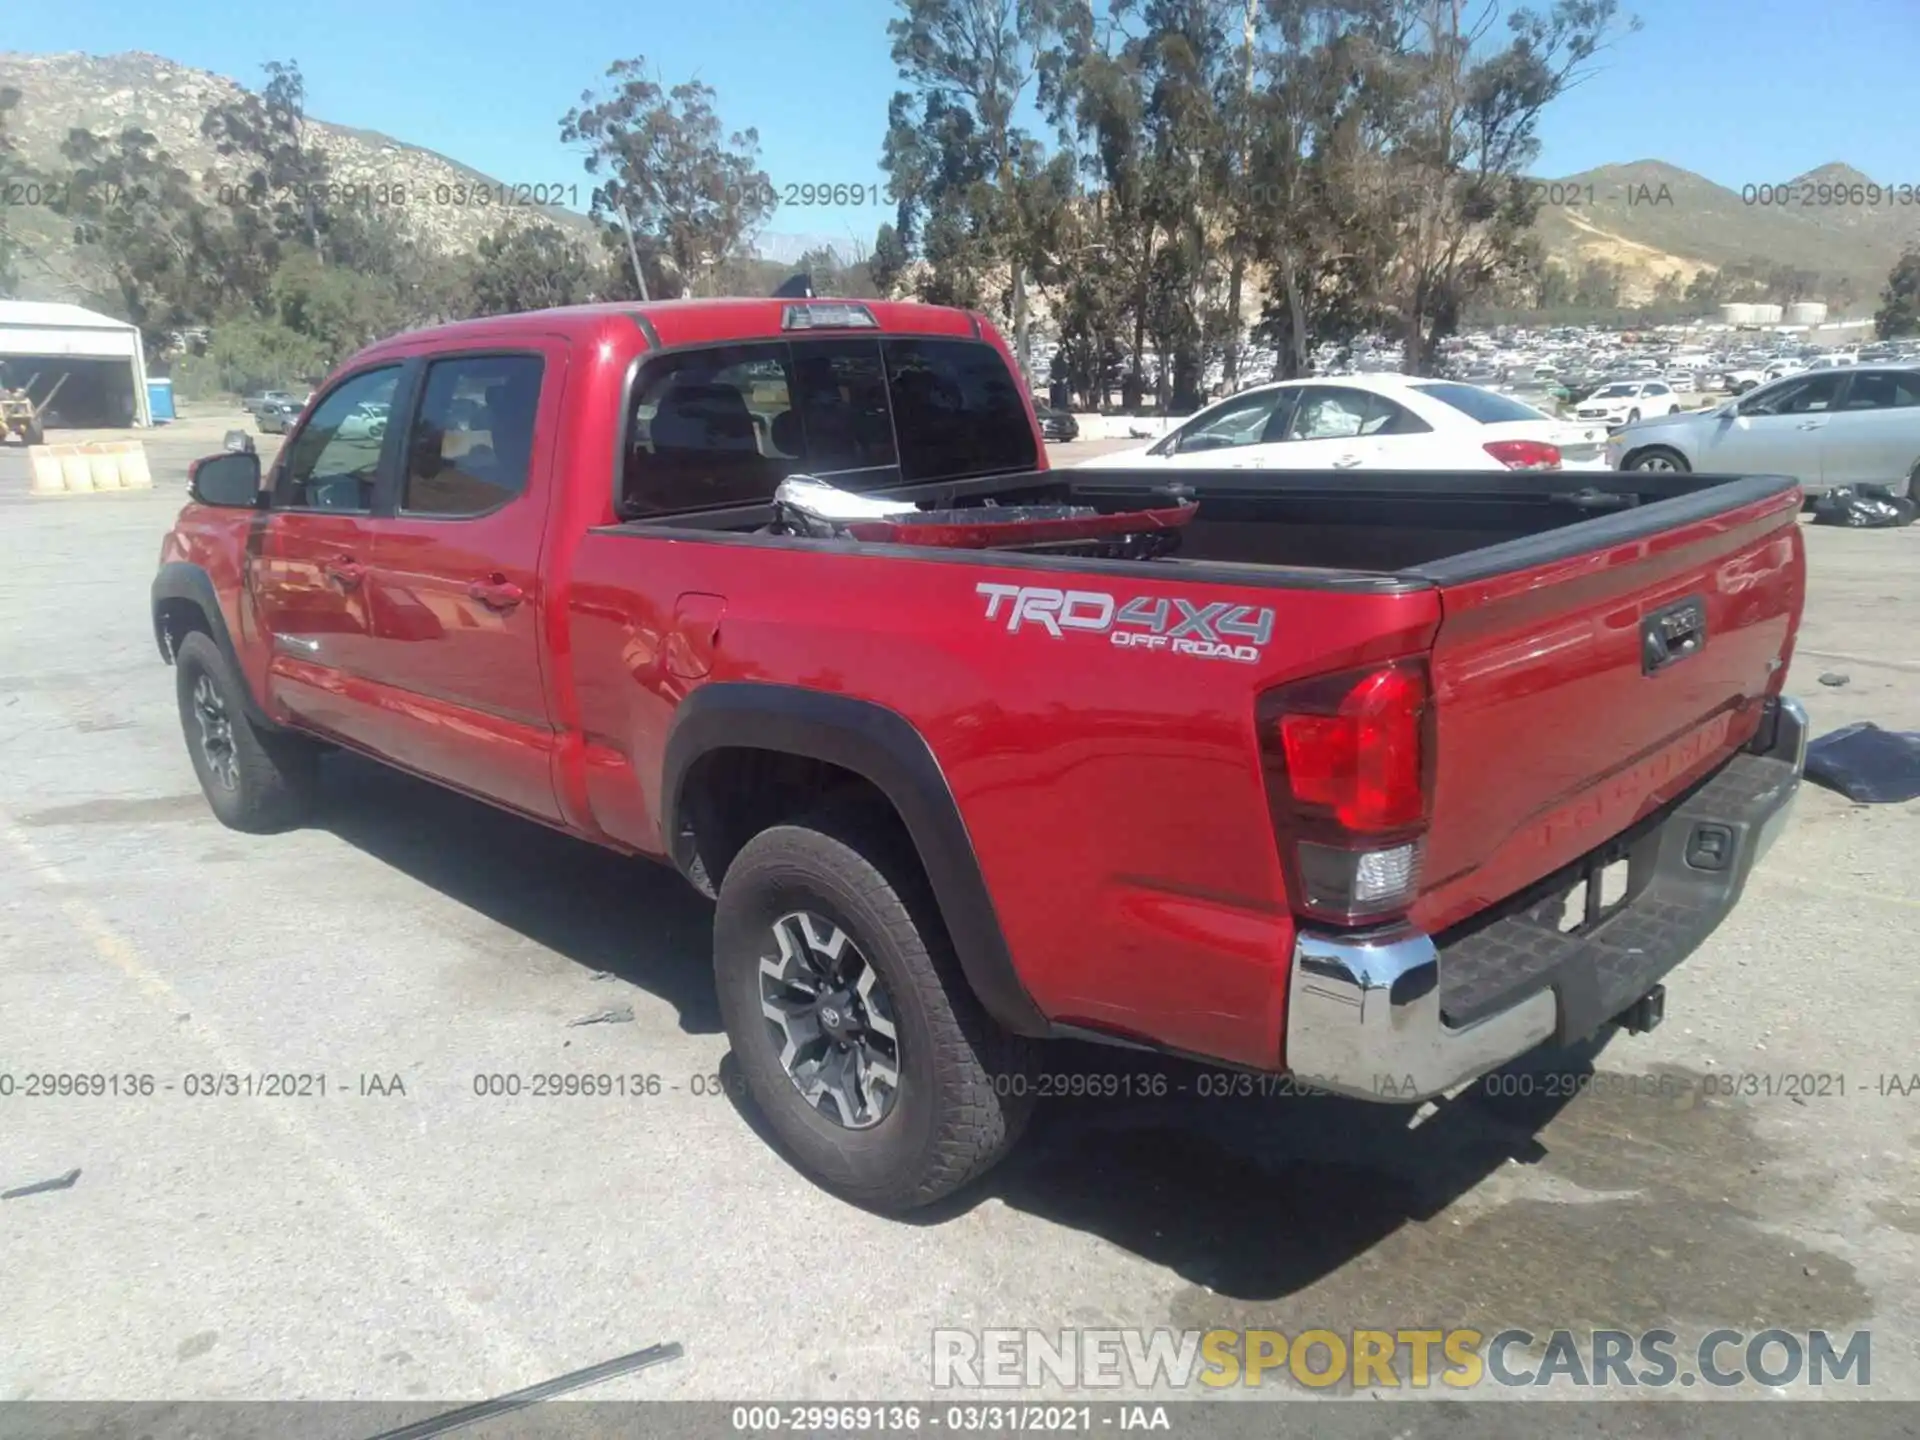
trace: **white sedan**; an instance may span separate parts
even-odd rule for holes
[[[1089,458],[1074,468],[1239,468],[1301,470],[1523,470],[1606,469],[1604,426],[1565,423],[1508,396],[1457,381],[1389,374],[1369,374],[1327,379],[1294,380],[1252,387],[1207,407],[1152,444]]]

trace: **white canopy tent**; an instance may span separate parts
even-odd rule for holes
[[[147,426],[151,424],[142,341],[137,326],[71,304],[0,299],[0,382],[9,387],[28,386],[35,401],[42,402],[62,375],[66,375],[52,408],[65,424],[90,427]]]

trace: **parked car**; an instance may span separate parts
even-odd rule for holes
[[[1054,443],[1070,442],[1079,438],[1079,427],[1072,413],[1043,406],[1036,406],[1035,410],[1044,440]]]
[[[299,416],[303,407],[301,402],[289,399],[268,401],[253,412],[257,428],[264,434],[285,434]]]
[[[1817,494],[1838,485],[1867,482],[1887,485],[1897,493],[1920,492],[1920,365],[1851,365],[1804,372],[1763,386],[1712,410],[1645,421],[1616,432],[1606,443],[1610,464],[1628,470],[1769,473],[1793,476],[1807,492]]]
[[[1679,410],[1678,400],[1669,384],[1661,380],[1625,380],[1603,385],[1580,401],[1573,412],[1576,420],[1600,423],[1609,427],[1632,423],[1650,415],[1669,415]]]
[[[366,402],[357,406],[342,418],[335,433],[341,440],[379,440],[384,436],[388,419],[389,405],[383,402]]]
[[[1079,463],[1084,467],[1118,469],[1155,467],[1314,470],[1465,470],[1605,468],[1603,427],[1565,423],[1517,399],[1462,382],[1395,374],[1277,382],[1249,389],[1206,408],[1152,445],[1108,453]]]
[[[243,408],[257,419],[261,409],[268,405],[281,404],[300,404],[302,399],[294,393],[284,390],[267,390],[245,397],[241,403]]]
[[[264,477],[257,454],[197,460],[152,587],[151,616],[201,790],[224,825],[257,833],[300,823],[336,744],[618,852],[668,862],[715,901],[712,957],[720,1010],[743,1089],[785,1151],[819,1184],[879,1210],[922,1207],[984,1172],[1015,1142],[1036,1093],[1035,1043],[1065,1037],[1181,1052],[1383,1103],[1441,1094],[1546,1042],[1569,1044],[1660,1020],[1663,978],[1729,914],[1797,792],[1807,721],[1783,691],[1806,586],[1791,481],[1665,476],[1627,509],[1561,502],[1496,469],[1388,476],[1327,501],[1328,472],[1180,471],[1185,498],[1158,474],[1052,468],[1004,340],[975,313],[908,303],[733,299],[571,308],[411,332],[362,350],[327,381]],[[804,474],[905,512],[820,539],[775,488]],[[1598,892],[1631,864],[1622,902],[1567,929],[1537,919],[1559,898]],[[342,443],[344,422],[369,402],[392,404],[401,444]],[[1126,542],[1106,555],[1060,554],[1062,534],[1113,532]],[[446,422],[469,399],[485,410],[464,432]]]

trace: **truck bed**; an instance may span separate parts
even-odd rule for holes
[[[1795,486],[1791,478],[1632,472],[1403,472],[1196,470],[1052,470],[875,492],[933,508],[1026,504],[1091,506],[1105,512],[1164,507],[1175,485],[1190,491],[1200,510],[1171,554],[1153,560],[1094,563],[1205,568],[1221,581],[1249,581],[1244,566],[1298,572],[1302,584],[1327,583],[1332,572],[1411,584],[1448,585],[1547,563],[1702,520],[1779,494]],[[751,534],[764,533],[772,517],[768,506],[627,523],[634,529],[674,528]],[[765,536],[775,542],[875,550],[869,543]]]

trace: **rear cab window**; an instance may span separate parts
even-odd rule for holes
[[[998,351],[981,341],[849,334],[740,343],[673,351],[643,359],[632,390],[618,510],[625,519],[641,519],[770,503],[779,482],[803,473],[857,491],[1030,470],[1038,465],[1037,446],[1019,386]]]

